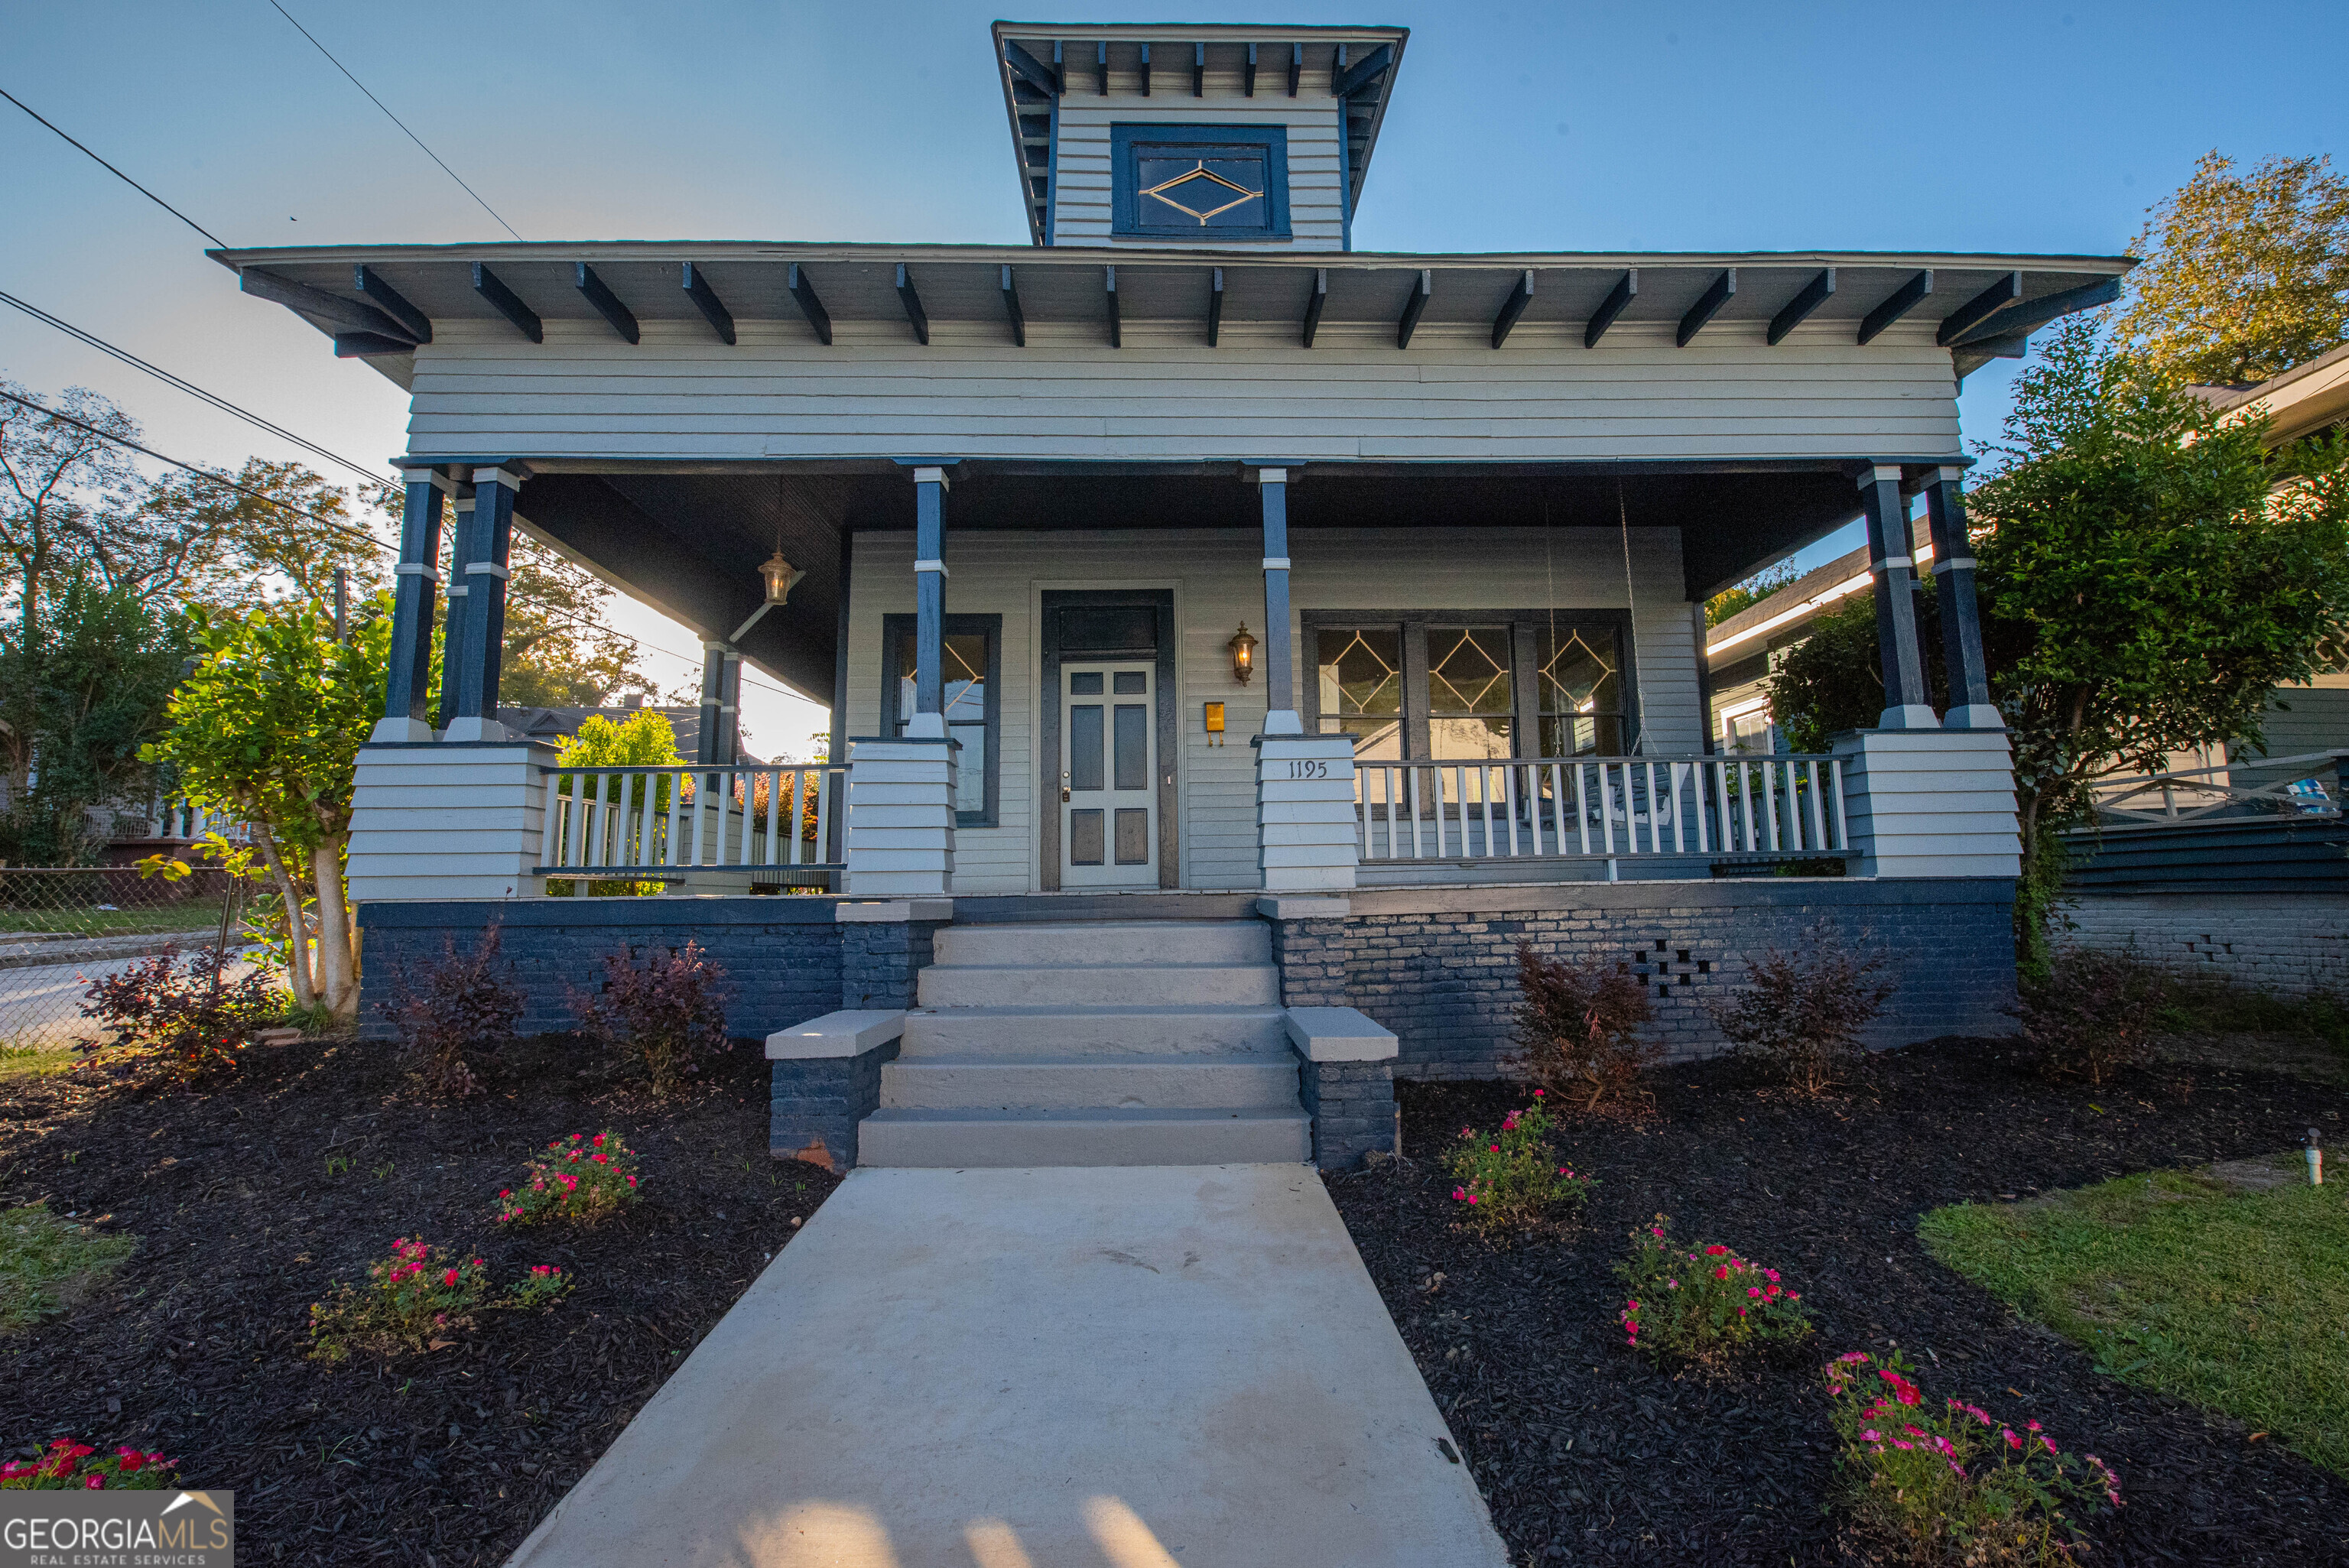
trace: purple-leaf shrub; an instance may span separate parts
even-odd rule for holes
[[[605,955],[604,982],[598,992],[573,995],[574,1006],[589,1035],[628,1054],[643,1068],[656,1095],[666,1096],[698,1069],[694,1059],[699,1053],[724,1051],[730,1043],[725,1027],[726,970],[710,961],[694,940],[671,951],[648,950],[642,962],[626,946]]]
[[[378,1012],[395,1026],[429,1091],[460,1099],[481,1087],[466,1055],[493,1053],[512,1040],[515,1027],[525,1008],[525,998],[512,981],[512,965],[502,958],[502,930],[493,921],[468,956],[459,956],[452,939],[443,938],[443,958],[415,973],[394,962],[392,1000],[378,1005]]]
[[[80,1013],[103,1023],[108,1038],[80,1047],[128,1068],[143,1059],[167,1061],[190,1078],[235,1067],[255,1031],[282,1014],[287,1000],[258,966],[231,979],[225,970],[233,960],[217,950],[204,949],[183,959],[177,952],[160,954],[88,983]]]
[[[1652,1009],[1644,985],[1630,975],[1629,966],[1595,957],[1582,964],[1541,955],[1529,942],[1520,942],[1516,954],[1522,1000],[1516,1011],[1517,1063],[1539,1084],[1587,1111],[1612,1097],[1628,1098],[1638,1093],[1645,1070],[1661,1054],[1661,1048],[1642,1042],[1638,1032],[1651,1020]]]

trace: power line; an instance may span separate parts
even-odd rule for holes
[[[208,240],[215,248],[228,249],[224,242],[150,191],[131,178],[5,89],[0,89],[0,94],[42,125],[81,151]]]
[[[381,549],[386,544],[368,531],[332,517],[305,510],[242,484],[223,473],[165,456],[130,439],[50,408],[32,399],[0,390],[0,397],[178,469],[213,480],[252,499]],[[698,666],[703,662],[621,631],[563,612],[541,606],[539,612],[600,634],[617,637],[642,648]],[[744,676],[744,683],[784,696],[797,697],[801,695]]]
[[[370,90],[353,75],[323,44],[287,12],[279,0],[269,0],[274,7],[325,56],[332,64],[380,109],[417,145],[518,242],[523,238],[468,184]]]
[[[316,444],[146,361],[5,291],[0,291],[0,301],[69,335],[255,427],[330,461],[337,463],[371,480],[380,480],[383,475]]]

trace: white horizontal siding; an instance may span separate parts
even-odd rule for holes
[[[1178,779],[1183,887],[1240,890],[1257,887],[1253,735],[1261,731],[1268,696],[1261,680],[1243,687],[1232,680],[1227,642],[1242,620],[1261,634],[1264,607],[1259,539],[1251,530],[956,534],[948,499],[947,611],[1003,615],[999,827],[957,831],[956,888],[966,894],[1023,892],[1040,887],[1035,827],[1042,800],[1037,779],[1058,769],[1038,757],[1042,655],[1035,626],[1046,589],[1156,587],[1174,591],[1177,628]],[[1651,751],[1694,751],[1702,746],[1692,619],[1682,593],[1678,536],[1674,530],[1631,529],[1632,575],[1627,587],[1620,537],[1582,531],[1491,530],[1473,534],[1312,529],[1291,535],[1292,601],[1298,616],[1313,610],[1632,609],[1638,670]],[[854,542],[846,711],[852,737],[881,732],[881,617],[914,611],[911,533],[864,533]],[[1201,705],[1213,699],[1226,703],[1226,745],[1207,746]],[[1299,703],[1307,652],[1294,626],[1298,653]]]
[[[629,349],[598,325],[548,322],[543,346],[482,324],[448,324],[417,352],[409,445],[415,454],[501,452],[543,459],[738,460],[768,458],[892,457],[906,453],[1096,459],[1162,458],[1434,459],[1463,460],[1956,457],[1961,454],[1951,356],[1931,343],[1931,327],[1889,333],[1865,349],[1820,335],[1765,347],[1759,323],[1716,329],[1685,350],[1673,348],[1668,325],[1618,327],[1596,351],[1551,336],[1495,353],[1468,333],[1423,334],[1405,354],[1368,329],[1324,336],[1315,350],[1260,341],[1206,348],[1197,324],[1127,324],[1127,349],[1113,349],[1090,328],[1037,329],[1029,348],[938,332],[928,349],[876,323],[827,349],[796,322],[743,322],[734,348],[677,324],[646,324],[644,345]]]
[[[1279,125],[1286,129],[1290,240],[1250,242],[1276,252],[1343,249],[1342,156],[1337,101],[1324,93],[1290,99],[1283,96],[1189,98],[1187,62],[1182,71],[1181,97],[1087,98],[1072,96],[1061,99],[1055,167],[1053,242],[1057,245],[1137,244],[1162,249],[1187,242],[1158,236],[1129,242],[1112,237],[1112,127],[1115,123]],[[1214,248],[1232,248],[1231,239],[1203,236],[1196,243]]]

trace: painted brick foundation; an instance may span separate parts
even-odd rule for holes
[[[393,1031],[377,1008],[397,994],[399,973],[439,962],[450,946],[468,954],[492,920],[502,924],[502,949],[527,1001],[518,1031],[524,1034],[569,1032],[578,1026],[570,995],[599,984],[604,957],[625,944],[633,953],[679,948],[690,938],[728,972],[727,1028],[733,1038],[762,1040],[767,1034],[842,1006],[843,946],[832,897],[745,896],[374,903],[358,906],[362,934],[361,1037],[388,1039]]]
[[[1400,1111],[1394,1099],[1392,1064],[1386,1062],[1306,1062],[1301,1063],[1301,1104],[1311,1118],[1314,1163],[1323,1171],[1351,1170],[1371,1150],[1392,1155],[1400,1152]]]
[[[1706,1009],[1741,983],[1750,957],[1772,946],[1796,950],[1822,922],[1846,940],[1886,950],[1896,991],[1871,1033],[1872,1044],[1891,1045],[1948,1034],[2011,1035],[2014,979],[2011,931],[2013,883],[2000,879],[1755,879],[1355,892],[1346,918],[1275,922],[1274,954],[1282,971],[1284,1005],[1353,1006],[1400,1037],[1394,1077],[1408,1079],[1492,1078],[1505,1072],[1516,1003],[1516,947],[1523,938],[1548,955],[1604,955],[1628,965],[1649,984],[1657,1016],[1653,1036],[1676,1060],[1705,1056],[1725,1047]]]
[[[839,1172],[851,1169],[857,1163],[857,1125],[878,1107],[882,1066],[899,1056],[899,1042],[894,1041],[854,1057],[772,1062],[770,1152],[773,1157],[806,1160]]]
[[[2082,896],[2064,908],[2072,929],[2058,939],[2101,950],[2127,951],[2168,973],[2190,979],[2219,980],[2281,996],[2349,995],[2349,897],[2338,893],[2198,892],[2193,893]]]

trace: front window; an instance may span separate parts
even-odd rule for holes
[[[1431,627],[1428,631],[1427,706],[1432,755],[1439,758],[1470,759],[1511,757],[1514,714],[1510,627],[1505,624],[1464,627]]]
[[[1580,628],[1543,626],[1536,633],[1542,756],[1567,757],[1592,754],[1609,756],[1624,754],[1620,670],[1613,635]]]
[[[1402,758],[1403,702],[1400,629],[1393,626],[1373,627],[1320,627],[1316,634],[1319,701],[1317,728],[1321,733],[1355,735],[1358,758],[1395,760]]]
[[[957,826],[993,826],[997,782],[992,741],[999,721],[997,679],[999,616],[947,616],[943,645],[943,710],[948,736],[957,742],[956,806]],[[894,614],[886,618],[886,676],[889,734],[905,736],[916,713],[917,626],[914,616]]]

